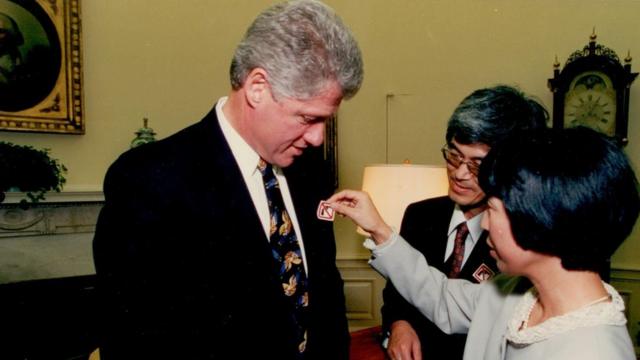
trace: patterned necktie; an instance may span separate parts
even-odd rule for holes
[[[294,321],[296,325],[299,356],[301,358],[306,346],[307,331],[306,326],[307,322],[308,298],[308,285],[300,247],[293,225],[284,204],[278,181],[275,176],[271,165],[260,159],[258,168],[262,175],[270,212],[270,242],[272,249],[272,254],[279,267],[279,274],[285,296],[292,304]]]
[[[457,230],[454,243],[454,249],[452,255],[451,254],[452,260],[451,269],[448,276],[450,278],[457,278],[461,270],[464,257],[465,243],[466,238],[469,232],[468,227],[466,222],[462,222],[458,227]]]

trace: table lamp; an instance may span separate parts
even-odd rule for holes
[[[364,170],[362,190],[368,192],[380,214],[387,224],[399,231],[403,215],[407,206],[414,202],[429,198],[447,195],[448,191],[448,184],[446,166],[418,165],[406,163],[404,164],[377,164],[366,166]],[[357,233],[366,236],[370,235],[358,226]]]

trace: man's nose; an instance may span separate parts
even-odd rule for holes
[[[466,162],[462,163],[455,169],[454,174],[457,179],[469,179],[474,176],[473,175],[469,170],[469,169]]]
[[[324,140],[325,126],[325,122],[320,122],[310,125],[309,128],[304,132],[303,138],[306,142],[315,147],[322,145]]]

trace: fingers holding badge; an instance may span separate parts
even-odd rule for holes
[[[325,201],[320,201],[317,211],[317,215],[318,219],[326,221],[334,221],[335,217],[335,210],[329,206],[329,203]]]

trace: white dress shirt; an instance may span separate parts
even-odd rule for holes
[[[456,204],[449,224],[447,245],[445,250],[444,261],[448,260],[454,249],[456,230],[459,224],[466,221],[468,226],[469,232],[465,240],[464,256],[463,259],[462,266],[464,266],[483,231],[481,227],[481,222],[484,211],[468,220],[466,220],[464,214],[460,207]]]
[[[228,97],[221,97],[216,104],[216,112],[221,129],[239,168],[263,227],[267,241],[269,241],[270,223],[270,214],[262,176],[257,167],[260,157],[256,151],[250,147],[247,143],[233,127],[224,114],[222,109]],[[308,276],[308,271],[304,245],[299,225],[286,179],[281,169],[273,164],[273,170],[278,182],[286,209],[293,224],[300,247],[303,260],[303,265]]]

